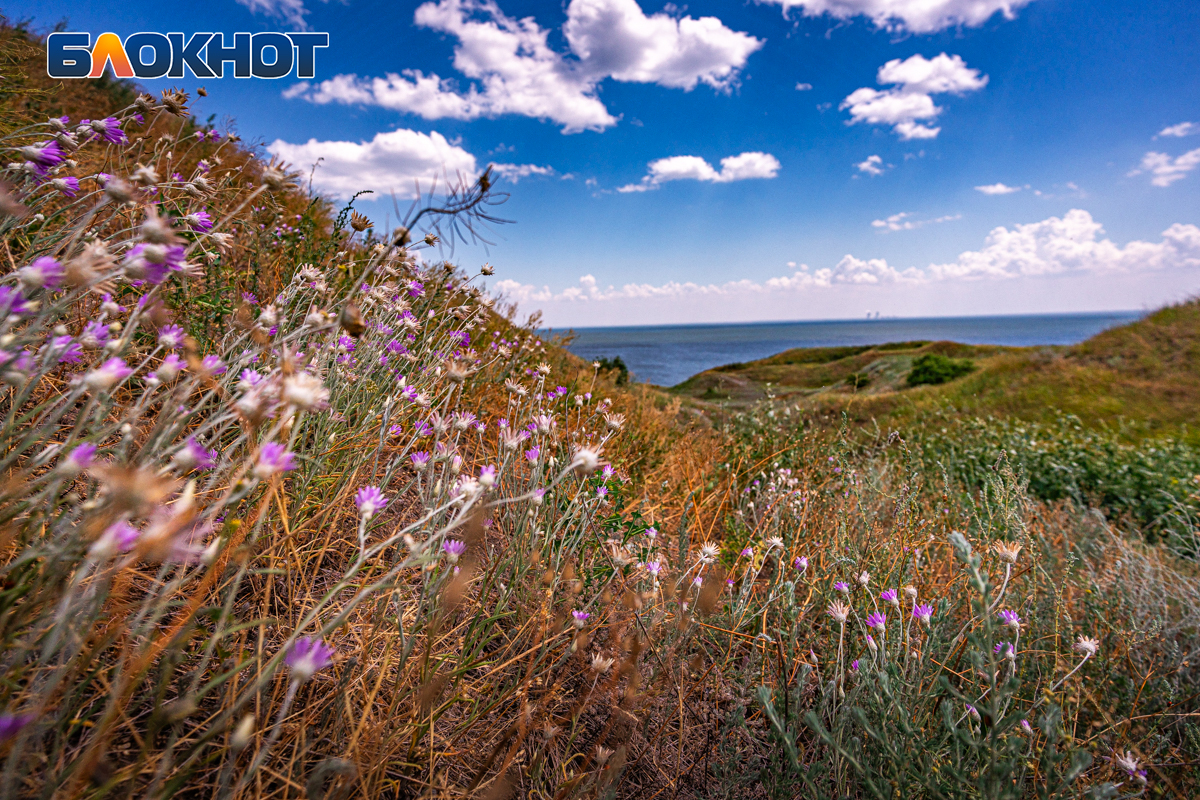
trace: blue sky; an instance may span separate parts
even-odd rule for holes
[[[66,17],[70,29],[94,32],[315,30],[330,32],[331,46],[317,54],[316,81],[207,80],[208,97],[194,107],[307,172],[319,157],[315,186],[337,197],[362,187],[406,197],[416,178],[499,163],[511,198],[501,211],[517,223],[494,230],[492,247],[459,247],[453,257],[470,269],[487,260],[497,268],[491,286],[557,326],[834,318],[1137,309],[1191,296],[1200,281],[1200,3],[1157,0],[788,0],[647,5],[636,0],[370,2],[366,0],[215,0],[201,5],[129,0],[122,4],[10,2],[4,13],[43,29]],[[358,205],[381,225],[395,216],[389,198]]]

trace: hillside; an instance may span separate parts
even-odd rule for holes
[[[928,411],[948,406],[963,415],[1012,417],[1029,421],[1048,422],[1062,412],[1076,415],[1088,425],[1127,422],[1129,437],[1170,433],[1194,441],[1198,433],[1188,428],[1200,413],[1200,301],[1193,300],[1162,309],[1138,321],[1105,331],[1078,345],[1027,348],[965,345],[948,342],[905,342],[866,347],[796,349],[754,362],[724,366],[703,372],[668,390],[702,406],[745,407],[770,393],[816,411],[848,412],[856,420],[911,420]],[[942,385],[909,387],[905,380],[915,358],[928,352],[973,360],[977,368],[970,374]],[[848,380],[855,374],[867,377],[857,388]]]

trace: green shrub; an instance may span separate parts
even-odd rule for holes
[[[940,354],[925,354],[914,359],[912,368],[907,378],[907,382],[910,386],[942,384],[963,376],[974,370],[975,366],[971,359],[953,359]]]
[[[855,372],[847,376],[845,383],[849,386],[855,389],[863,388],[869,384],[871,380],[870,376],[865,373]]]
[[[619,355],[611,358],[607,357],[602,357],[598,359],[599,369],[605,372],[616,369],[618,373],[615,380],[617,386],[628,384],[629,374],[629,369],[622,359]]]

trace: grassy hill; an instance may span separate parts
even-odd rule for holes
[[[723,366],[703,372],[669,390],[703,405],[744,406],[772,395],[801,403],[814,410],[848,412],[855,420],[879,420],[899,424],[935,409],[948,407],[963,415],[1012,417],[1026,421],[1049,422],[1063,412],[1078,416],[1087,425],[1127,422],[1124,435],[1130,439],[1170,433],[1195,443],[1199,434],[1188,427],[1200,412],[1200,301],[1193,300],[1161,309],[1140,321],[1110,329],[1074,346],[1012,347],[962,345],[950,342],[905,342],[862,347],[793,349],[759,361]],[[963,377],[941,385],[910,387],[905,381],[915,358],[928,353],[972,359],[977,369]]]

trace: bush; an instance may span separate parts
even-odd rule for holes
[[[607,357],[602,357],[598,360],[600,371],[607,372],[613,370],[617,371],[615,382],[618,386],[627,384],[629,379],[629,369],[622,359],[619,355],[611,358]]]
[[[867,373],[855,372],[847,376],[845,383],[849,386],[855,389],[863,388],[870,384],[871,378]]]
[[[914,359],[912,368],[907,378],[907,382],[910,386],[942,384],[963,376],[974,370],[975,364],[969,359],[953,359],[943,355],[934,353],[920,356]]]

